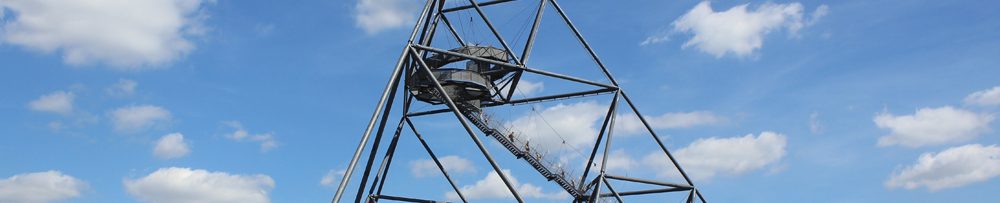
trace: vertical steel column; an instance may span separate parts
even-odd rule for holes
[[[583,172],[579,185],[579,190],[583,191],[585,186],[584,184],[588,175],[600,144],[604,136],[610,120],[612,116],[615,112],[614,110],[617,105],[617,92],[615,98],[613,98],[605,118],[600,131],[597,139],[595,143],[590,156]]]
[[[624,201],[617,191],[611,186],[609,181],[606,180],[608,179],[603,179],[603,181],[608,188],[609,190],[614,196],[618,201],[619,203],[623,203]]]
[[[481,151],[505,185],[510,191],[518,202],[522,203],[524,202],[507,176],[492,157],[482,142],[477,136],[476,134],[469,125],[461,113],[461,109],[457,107],[457,106],[438,81],[428,65],[420,58],[416,49],[411,47],[410,49],[411,55],[418,63],[420,67],[428,77],[430,81],[433,81],[434,86],[454,114]]]
[[[388,175],[389,168],[391,165],[396,147],[399,140],[403,125],[404,118],[400,118],[400,120],[393,137],[388,148],[374,179],[373,179],[371,187],[369,191],[369,196],[374,193],[377,185],[379,196],[381,193],[381,188],[384,186],[385,180]],[[408,94],[404,94],[404,99],[403,108],[402,112],[409,112],[409,107],[412,101],[412,97]],[[404,93],[408,92],[404,85]]]
[[[614,125],[617,111],[616,106],[612,107],[612,112],[607,132],[607,138],[605,141],[605,145],[603,155],[602,163],[599,176],[597,177],[599,180],[595,185],[595,188],[592,197],[592,203],[596,203],[600,195],[601,183],[603,182],[601,180],[605,180],[606,169],[608,160],[608,156],[612,142]],[[621,95],[619,90],[615,95],[613,103],[617,103],[618,97]]]
[[[389,146],[378,169],[376,170],[376,174],[369,189],[368,193],[368,197],[370,200],[371,195],[374,194],[376,187],[381,188],[381,185],[384,184],[384,180],[390,166],[395,149],[398,142],[403,125],[402,117],[399,122]],[[364,191],[362,190],[359,189],[359,191]]]
[[[514,53],[493,25],[486,15],[482,10],[478,3],[474,0],[469,0],[470,3],[475,9],[481,18],[492,32],[507,52],[519,65],[523,66],[524,64]]]
[[[526,65],[531,52],[536,35],[537,31],[543,12],[545,9],[545,4],[546,0],[540,0],[539,4],[532,27],[530,31],[523,50],[521,58],[521,65]],[[512,97],[522,75],[523,71],[517,71],[509,89],[508,96],[506,99],[508,103]]]
[[[406,47],[400,56],[392,75],[379,101],[366,129],[349,165],[345,172],[334,198],[330,201],[333,203],[339,203],[349,181],[360,157],[363,152],[375,124],[382,109],[388,98],[394,91],[394,87],[398,85],[398,80],[401,76],[402,69],[409,49],[409,45],[414,39],[416,37],[417,31],[421,26],[418,19],[418,23],[414,27]],[[421,14],[422,18],[429,11],[432,4],[435,0],[428,0]]]
[[[593,59],[598,65],[602,70],[603,72],[608,78],[612,84],[618,87],[619,85],[615,79],[612,76],[603,63],[599,58],[594,50],[590,46],[575,26],[568,17],[555,0],[549,0],[553,6],[560,15],[564,20],[565,22],[573,32],[578,39],[578,40],[587,50]]]
[[[644,116],[642,116],[640,112],[630,98],[626,95],[624,91],[621,92],[622,97],[630,107],[639,119],[643,125],[654,139],[663,152],[667,155],[671,162],[690,186],[694,187],[693,183],[687,174],[682,168],[676,160],[665,146],[662,141],[649,124],[646,120]],[[696,193],[703,202],[706,202],[700,193]]]
[[[532,50],[538,27],[539,27],[542,16],[545,9],[545,4],[546,0],[540,0],[538,9],[536,12],[535,18],[533,22],[531,30],[529,31],[529,35],[526,41],[525,47],[522,52],[521,61],[523,63],[527,63],[531,50]]]
[[[426,142],[422,137],[422,136],[416,129],[408,117],[404,117],[406,122],[416,137],[421,143],[421,144],[432,159],[436,165],[448,181],[451,186],[455,191],[463,202],[467,203],[468,202],[462,192],[451,178],[442,164]]]
[[[356,196],[355,203],[360,203],[366,183],[370,174],[372,165],[374,162],[382,136],[384,131],[385,125],[391,111],[392,101],[395,95],[395,86],[392,95],[390,95],[390,101],[387,105],[386,110],[383,115],[380,122],[369,158],[365,169],[362,174],[362,178]],[[424,25],[420,36],[421,43],[426,43],[433,35],[434,29],[433,27],[437,24],[431,24],[432,20],[431,18],[432,14],[428,12],[421,15],[427,15],[420,18],[425,21],[422,24]],[[435,7],[432,4],[432,9]]]
[[[461,46],[465,46],[466,44],[464,41],[454,28],[453,26],[448,19],[447,16],[442,14],[441,18],[445,24],[449,29],[449,30]]]

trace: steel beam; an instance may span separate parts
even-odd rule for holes
[[[441,12],[447,13],[473,8],[474,8],[473,5],[465,5],[463,6],[459,6],[446,9],[445,9]],[[481,6],[488,6],[496,4],[514,1],[516,0],[493,0],[495,1],[491,1],[480,3],[478,4]]]
[[[672,183],[666,183],[657,181],[641,179],[629,177],[616,176],[612,175],[607,175],[604,177],[611,179],[624,181],[640,183],[656,185],[671,187],[680,188],[689,188],[687,189],[693,188],[692,186],[688,185],[684,185]]]
[[[447,93],[429,67],[419,56],[417,49],[411,47],[410,50],[411,56],[414,57],[420,67],[424,72],[431,82],[433,81],[434,86],[449,107],[472,139],[491,165],[495,171],[518,202],[523,203],[524,201],[518,193],[510,180],[493,158],[486,148],[460,112],[461,111]]]
[[[360,157],[363,152],[380,113],[389,96],[394,93],[395,88],[398,84],[398,80],[401,76],[403,65],[408,54],[409,45],[407,45],[406,48],[400,56],[390,79],[386,86],[366,129],[363,134],[362,138],[349,164],[339,185],[334,197],[331,201],[331,203],[339,203],[346,187],[350,180],[354,170]],[[421,23],[417,23],[414,27],[407,43],[411,44],[416,36],[418,31],[421,26]],[[422,18],[428,13],[435,0],[428,0],[422,12],[421,17]],[[423,19],[417,21],[419,22]]]
[[[535,69],[505,62],[478,57],[464,54],[440,49],[421,45],[415,45],[412,47],[419,49],[453,56],[460,57],[471,60],[490,63],[501,66],[511,68],[518,69],[538,74],[557,78],[576,82],[607,88],[613,88],[617,89],[617,85],[609,85],[592,81],[550,72],[538,69]]]
[[[600,144],[604,136],[609,123],[610,119],[614,113],[615,106],[617,105],[617,99],[613,99],[611,104],[606,115],[600,131],[591,153],[589,157],[581,178],[578,190],[585,191],[584,183],[588,175],[592,165]]]
[[[423,147],[435,163],[436,165],[445,177],[451,186],[455,191],[463,202],[467,203],[468,202],[464,195],[455,183],[435,154],[419,132],[416,129],[408,117],[404,117],[405,122],[406,122],[416,137],[420,142]]]
[[[509,104],[515,105],[527,103],[543,101],[548,100],[570,98],[574,97],[590,95],[603,94],[615,91],[615,89],[598,89],[596,90],[591,90],[587,91],[570,93],[544,96],[514,100],[508,103],[498,103],[484,104],[482,108],[498,106]],[[437,109],[435,110],[431,110],[419,112],[415,112],[406,114],[406,116],[410,117],[414,117],[437,114],[452,111],[449,109]]]

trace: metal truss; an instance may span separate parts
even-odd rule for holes
[[[525,202],[513,184],[508,174],[502,170],[476,132],[479,131],[503,143],[502,137],[483,125],[465,105],[449,95],[433,73],[425,58],[430,54],[440,54],[472,61],[487,63],[504,68],[499,70],[501,74],[509,74],[513,77],[502,86],[509,87],[509,91],[504,94],[494,85],[499,100],[484,102],[481,108],[485,108],[604,94],[614,95],[588,159],[583,174],[578,180],[547,174],[550,181],[557,178],[573,184],[561,184],[573,197],[573,202],[597,202],[599,198],[613,198],[619,202],[624,202],[623,197],[629,196],[673,192],[687,192],[686,202],[706,202],[703,196],[626,93],[614,78],[594,51],[567,16],[556,0],[538,0],[538,7],[523,50],[514,52],[488,18],[482,7],[501,5],[515,0],[496,0],[481,2],[468,0],[468,5],[445,8],[445,0],[428,0],[424,6],[374,111],[341,181],[332,202],[339,203],[367,147],[371,145],[353,202],[399,201],[404,202],[439,202],[431,200],[382,194],[383,190],[402,131],[406,128],[415,136],[462,202],[469,202],[417,128],[410,119],[420,116],[451,112],[458,121],[517,202]],[[646,130],[683,178],[685,183],[669,183],[608,174],[604,163],[598,168],[591,168],[602,148],[601,160],[607,160],[613,137],[613,130],[620,99],[637,115]],[[525,65],[529,58],[544,10],[549,6],[556,11],[588,53],[610,83],[603,83],[547,71]],[[445,14],[472,8],[489,29],[496,40],[512,60],[500,61],[430,46],[438,27],[443,24],[455,40],[462,45],[467,45]],[[521,76],[527,73],[593,86],[592,90],[516,99],[511,98]],[[409,112],[414,96],[410,94],[410,87],[399,82],[413,75],[428,77],[442,102],[447,108],[418,112]],[[402,114],[379,164],[375,164],[396,97],[403,86]],[[617,191],[610,180],[637,183],[654,187],[653,189],[630,191]],[[508,147],[518,158],[531,161]],[[536,167],[539,172],[546,173]]]

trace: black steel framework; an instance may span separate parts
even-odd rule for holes
[[[477,134],[475,129],[494,138],[510,150],[517,158],[525,160],[548,179],[556,182],[573,196],[573,202],[596,202],[603,197],[613,198],[619,202],[624,202],[623,197],[627,196],[674,192],[687,192],[686,202],[706,202],[704,197],[681,167],[656,133],[575,26],[556,0],[538,0],[537,8],[524,48],[519,55],[511,49],[482,9],[486,6],[502,5],[515,0],[496,0],[481,2],[469,0],[467,5],[445,8],[445,0],[428,0],[424,6],[389,80],[337,190],[332,202],[339,203],[366,148],[371,145],[353,202],[376,202],[383,200],[410,202],[440,202],[424,199],[386,195],[382,193],[398,142],[405,127],[412,132],[463,203],[468,201],[417,128],[410,119],[415,117],[450,112],[454,115],[517,202],[525,202],[512,183],[507,173],[502,170]],[[614,94],[582,174],[578,181],[560,176],[539,165],[537,160],[510,145],[503,135],[483,123],[475,109],[595,95]],[[683,178],[685,183],[670,183],[608,174],[603,163],[598,170],[591,168],[601,148],[601,163],[607,160],[613,137],[613,130],[620,99],[636,114],[645,129]],[[611,84],[583,79],[530,67],[525,65],[530,56],[545,8],[553,8],[572,32]],[[503,84],[509,88],[505,95],[495,86],[499,99],[495,101],[484,102],[482,106],[471,107],[465,102],[456,101],[440,83],[425,60],[428,54],[441,54],[503,67],[501,74],[511,74],[512,78]],[[442,23],[457,42],[462,45],[468,45],[445,14],[472,8],[510,57],[510,61],[499,61],[456,52],[430,46],[438,26]],[[523,73],[535,74],[596,87],[592,90],[519,99],[511,98]],[[409,94],[411,88],[400,81],[412,75],[430,78],[432,90],[447,108],[420,112],[409,112],[414,96]],[[402,115],[377,168],[373,171],[384,133],[400,86],[403,86]],[[617,191],[609,180],[637,183],[657,187],[653,189],[630,191]],[[374,129],[374,140],[369,140]],[[602,188],[606,188],[608,192],[602,192]]]

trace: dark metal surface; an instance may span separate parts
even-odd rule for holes
[[[624,202],[626,196],[676,192],[686,192],[686,202],[706,202],[702,195],[625,91],[620,88],[619,84],[556,0],[537,0],[537,10],[532,14],[531,25],[522,52],[515,53],[486,14],[482,7],[503,5],[514,0],[496,0],[481,2],[469,0],[467,5],[445,8],[445,0],[428,0],[422,11],[381,97],[332,201],[339,202],[365,149],[371,145],[353,202],[376,202],[383,200],[410,202],[437,202],[419,198],[383,195],[382,191],[387,182],[393,159],[400,141],[403,125],[407,125],[463,203],[469,201],[439,160],[433,149],[418,131],[411,118],[419,116],[451,112],[518,203],[525,202],[507,173],[499,165],[475,131],[483,132],[487,137],[493,137],[519,159],[524,160],[547,179],[556,182],[573,197],[573,202],[596,202],[605,197],[612,197],[619,202]],[[569,177],[552,171],[537,159],[518,149],[496,129],[485,124],[489,121],[482,114],[483,109],[606,94],[614,94],[582,175]],[[619,106],[631,109],[655,142],[684,179],[686,184],[669,183],[632,177],[609,175],[605,163],[597,169],[590,167],[598,161],[607,163]],[[531,55],[545,8],[553,8],[610,83],[598,82],[524,65]],[[514,94],[524,73],[599,88],[590,90],[513,99]],[[448,13],[456,14],[463,13],[478,16],[500,48],[483,45],[468,44],[449,18]],[[396,95],[404,95],[400,120],[386,149],[380,148],[387,123],[392,114]],[[439,48],[433,45],[441,21],[453,38],[459,43],[458,47]],[[609,179],[642,184],[656,188],[627,191],[618,190]],[[410,104],[414,99],[433,105],[445,105],[445,108],[411,113]],[[464,69],[454,68],[451,63],[466,62]],[[378,152],[383,152],[380,163],[375,163]],[[619,99],[624,99],[626,106],[619,105]],[[598,149],[604,152],[598,157]],[[375,137],[369,140],[374,131]]]

